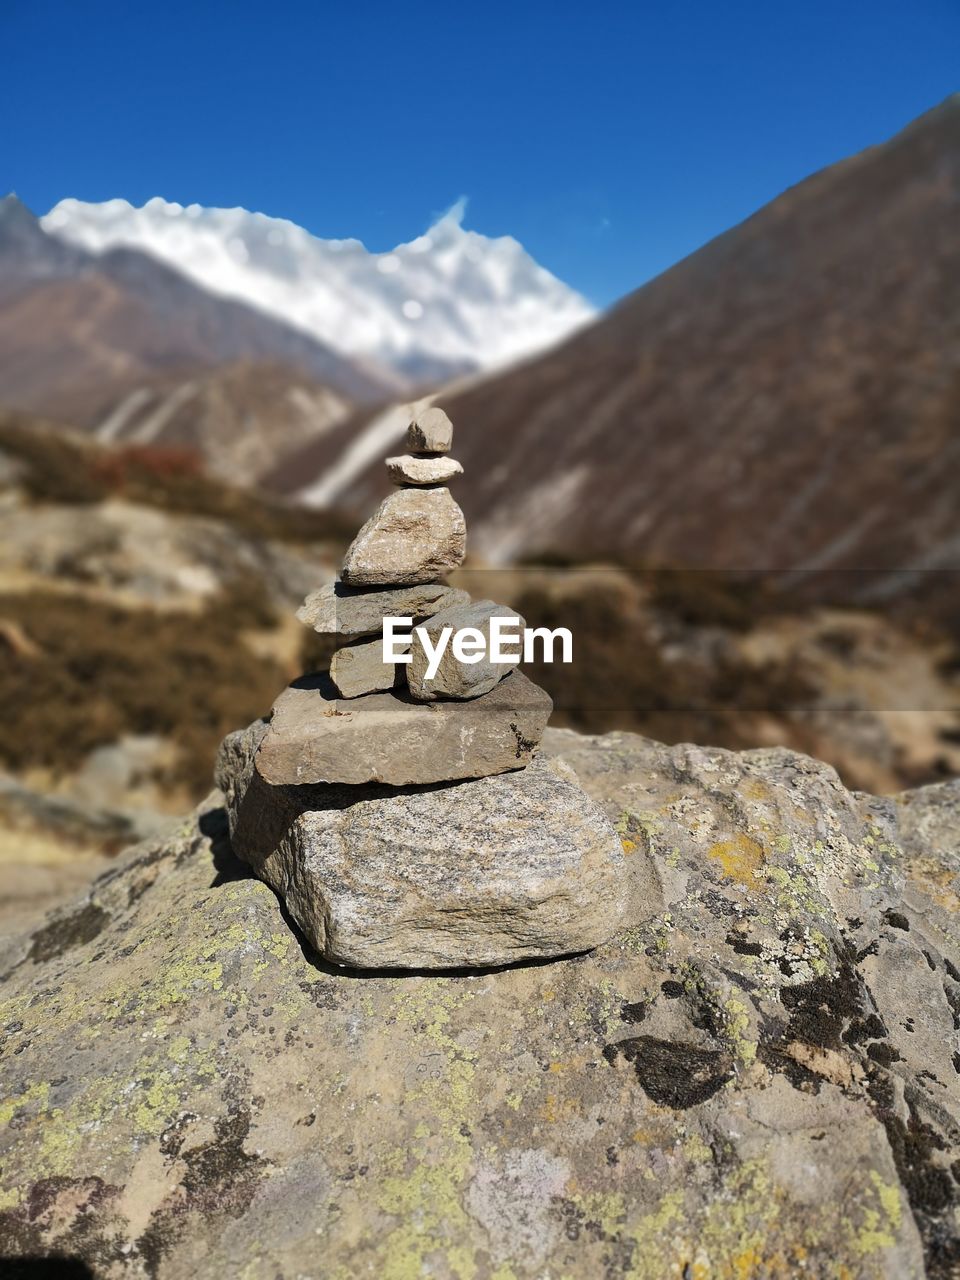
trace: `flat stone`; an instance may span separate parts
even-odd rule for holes
[[[474,628],[482,634],[486,643],[486,652],[477,663],[463,663],[454,656],[452,634],[444,651],[435,674],[431,680],[426,679],[429,661],[426,650],[415,631],[411,647],[411,661],[406,667],[407,683],[412,697],[419,701],[433,701],[439,699],[471,699],[488,693],[518,665],[524,621],[521,617],[518,626],[510,630],[519,636],[517,645],[503,643],[504,650],[518,652],[518,658],[508,664],[495,664],[489,660],[490,621],[493,616],[518,617],[515,610],[487,599],[447,607],[420,624],[435,645],[444,627],[451,627],[454,633],[465,627]]]
[[[429,486],[446,483],[464,472],[460,463],[454,459],[442,455],[436,456],[418,456],[410,454],[386,458],[386,467],[390,480],[397,485]]]
[[[553,705],[548,694],[516,670],[483,699],[426,703],[413,701],[406,690],[377,692],[355,701],[339,699],[328,676],[306,676],[285,690],[274,704],[270,726],[258,755],[258,768],[266,781],[275,785],[327,783],[359,784],[377,782],[401,786],[492,775],[526,766],[542,735]]]
[[[447,453],[452,446],[453,426],[445,411],[434,405],[420,412],[408,428],[405,439],[405,446],[412,452]]]
[[[355,588],[335,580],[309,595],[297,613],[297,619],[321,634],[357,638],[381,633],[383,617],[400,616],[423,619],[446,607],[470,600],[467,592],[436,583],[428,583],[405,587],[374,589]]]
[[[361,529],[346,553],[341,572],[341,580],[349,585],[408,585],[432,582],[461,565],[465,554],[466,526],[462,511],[445,486],[425,489],[407,488],[397,490],[385,498],[374,515]]]
[[[398,678],[397,664],[384,662],[382,637],[373,641],[362,642],[340,648],[333,654],[330,664],[330,677],[340,696],[348,699],[393,688]]]
[[[233,850],[276,891],[314,949],[334,964],[377,969],[481,967],[587,951],[607,940],[623,924],[629,887],[623,848],[611,823],[579,786],[574,771],[560,761],[534,760],[527,770],[444,786],[398,792],[379,787],[271,787],[258,775],[251,746],[225,745],[217,777],[227,796]]]

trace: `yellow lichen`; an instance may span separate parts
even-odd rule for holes
[[[765,856],[762,848],[755,840],[743,833],[739,833],[730,839],[714,844],[707,853],[709,857],[720,864],[725,876],[748,888],[753,889],[757,887],[759,874],[764,867]]]
[[[666,1194],[655,1212],[643,1217],[638,1224],[626,1233],[635,1243],[633,1264],[627,1274],[630,1280],[662,1280],[663,1274],[662,1264],[665,1253],[661,1237],[668,1228],[683,1219],[684,1194],[681,1190]]]
[[[39,1103],[41,1111],[45,1106],[51,1088],[47,1082],[39,1082],[30,1085],[21,1093],[0,1100],[0,1129],[5,1129],[13,1118],[21,1108],[33,1102]]]
[[[626,1216],[626,1202],[623,1192],[606,1192],[595,1191],[571,1196],[572,1200],[583,1212],[588,1221],[597,1222],[605,1236],[613,1237],[620,1231]]]
[[[742,1066],[749,1067],[755,1061],[758,1047],[756,1041],[750,1039],[747,1034],[751,1025],[749,1011],[745,1003],[737,997],[730,997],[724,1006],[725,1018],[725,1027],[729,1041],[738,1060]]]
[[[864,1257],[884,1249],[894,1247],[896,1243],[896,1233],[900,1227],[902,1219],[902,1207],[898,1185],[885,1183],[876,1170],[870,1170],[870,1177],[878,1202],[878,1207],[869,1207],[864,1211],[863,1222],[853,1235],[853,1249],[857,1256]]]
[[[21,1202],[21,1191],[17,1188],[12,1188],[5,1191],[0,1188],[0,1212],[16,1208]]]
[[[399,1219],[397,1225],[385,1234],[378,1246],[377,1274],[387,1280],[413,1280],[422,1276],[428,1256],[439,1252],[445,1259],[448,1272],[459,1280],[473,1280],[477,1270],[471,1249],[455,1242],[471,1238],[469,1221],[460,1196],[472,1161],[472,1145],[463,1131],[474,1100],[475,1055],[457,1044],[449,1029],[453,1013],[473,995],[467,986],[443,978],[398,985],[395,996],[397,1026],[408,1036],[426,1038],[437,1051],[439,1070],[414,1088],[408,1098],[416,1100],[435,1123],[426,1125],[431,1137],[409,1151],[397,1152],[392,1172],[383,1182],[377,1198],[380,1210]]]

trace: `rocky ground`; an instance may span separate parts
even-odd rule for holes
[[[233,859],[216,793],[171,837],[137,846],[86,893],[39,928],[3,943],[0,1249],[6,1256],[82,1258],[95,1276],[280,1275],[389,1278],[662,1277],[952,1277],[960,1266],[958,1223],[960,940],[957,935],[959,787],[950,782],[884,799],[848,792],[830,767],[789,751],[668,748],[626,733],[593,738],[548,730],[546,754],[564,759],[618,828],[626,856],[631,898],[627,925],[600,950],[560,961],[473,973],[371,975],[318,963],[282,914],[275,895]]]

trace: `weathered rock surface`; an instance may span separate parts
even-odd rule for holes
[[[358,638],[372,635],[381,631],[383,618],[387,616],[401,616],[423,619],[448,606],[470,599],[466,592],[435,583],[375,590],[352,587],[338,581],[328,583],[308,596],[296,614],[298,620],[322,634]]]
[[[282,896],[286,907],[315,951],[334,963],[362,968],[475,968],[585,951],[607,940],[623,922],[630,886],[622,845],[604,813],[586,797],[569,765],[537,758],[526,769],[472,781],[422,788],[317,786],[276,788],[265,784],[255,771],[254,757],[264,731],[262,723],[228,737],[221,750],[216,779],[226,795],[233,850]]]
[[[406,690],[375,693],[356,701],[338,699],[329,679],[322,675],[306,677],[287,688],[274,703],[270,725],[258,754],[257,767],[264,780],[275,785],[381,782],[393,786],[424,784],[490,775],[524,767],[539,742],[552,709],[552,701],[543,690],[516,670],[482,701],[422,703],[412,700]]]
[[[384,499],[372,517],[364,524],[347,550],[341,570],[342,581],[349,585],[406,585],[429,583],[458,567],[463,561],[466,544],[466,527],[463,513],[445,486],[425,489],[406,488],[396,490]]]
[[[389,477],[394,484],[421,486],[444,484],[463,473],[463,469],[460,463],[454,459],[444,456],[418,456],[407,454],[387,458],[385,463]]]
[[[383,662],[383,641],[379,639],[341,647],[332,655],[330,663],[330,677],[339,695],[344,698],[352,698],[370,693],[392,689],[397,681],[397,664]]]
[[[323,550],[268,541],[252,536],[227,521],[160,510],[117,499],[87,505],[46,503],[30,506],[0,507],[0,580],[16,582],[18,590],[35,583],[41,590],[53,580],[75,588],[78,583],[94,585],[100,595],[110,595],[126,605],[171,608],[196,607],[198,601],[213,600],[221,590],[235,582],[249,582],[251,575],[262,581],[269,597],[284,610],[305,594],[316,579],[318,559],[323,560]]]
[[[413,422],[409,425],[405,438],[405,445],[411,452],[446,453],[452,446],[452,422],[444,410],[435,406],[431,406],[419,413]]]
[[[435,647],[443,629],[450,626],[454,634],[462,628],[473,628],[483,636],[486,647],[479,661],[472,663],[461,663],[455,655],[451,636],[441,657],[435,674],[428,681],[429,659],[426,649],[415,630],[411,647],[411,661],[406,666],[407,683],[412,697],[420,701],[433,701],[439,699],[472,699],[487,693],[518,665],[522,649],[523,619],[508,632],[518,637],[515,644],[503,643],[504,652],[517,652],[517,660],[507,663],[493,663],[490,659],[490,619],[496,615],[504,618],[519,617],[515,610],[487,599],[449,606],[421,624]]]
[[[739,754],[689,747],[666,748],[626,734],[591,740],[550,729],[543,747],[567,760],[620,832],[635,893],[626,927],[603,948],[573,959],[468,976],[355,976],[315,961],[290,930],[271,890],[231,857],[215,801],[168,843],[140,846],[79,901],[36,933],[0,943],[0,1257],[82,1258],[96,1277],[192,1280],[197,1276],[384,1277],[659,1280],[669,1277],[945,1280],[956,1273],[960,1097],[953,1009],[960,1007],[960,783],[946,783],[891,800],[847,793],[829,767],[778,749]]]

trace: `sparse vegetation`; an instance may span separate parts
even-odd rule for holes
[[[226,733],[266,712],[288,676],[276,662],[257,657],[238,638],[241,630],[276,620],[259,582],[251,581],[233,586],[198,615],[123,608],[55,591],[0,595],[0,615],[9,633],[27,640],[29,644],[6,645],[0,632],[0,704],[4,706],[5,732],[0,743],[0,765],[13,771],[42,765],[57,773],[73,772],[89,751],[129,733],[166,735],[177,746],[179,759],[171,783],[182,785],[198,798],[209,788],[217,744]]]
[[[747,631],[766,615],[788,612],[788,602],[784,596],[773,591],[764,575],[730,574],[721,571],[669,568],[648,570],[640,575],[650,593],[650,601],[653,608],[662,610],[690,626],[717,626],[736,631]]]
[[[529,626],[568,626],[575,636],[575,661],[570,666],[538,663],[525,668],[529,676],[545,687],[555,700],[554,722],[595,734],[621,728],[636,731],[666,742],[695,741],[734,748],[757,745],[751,733],[754,715],[763,713],[789,721],[812,702],[815,692],[796,666],[757,665],[724,657],[709,664],[682,657],[671,659],[648,631],[649,619],[623,611],[623,601],[615,590],[595,586],[581,594],[557,596],[542,590],[528,590],[516,604]],[[710,597],[703,610],[708,617],[729,616],[742,626],[741,614],[732,608],[727,615],[720,575],[710,574]],[[687,621],[693,604],[692,581],[680,591],[663,592],[656,604],[663,610],[669,601]],[[728,600],[738,600],[734,589]]]
[[[127,446],[108,451],[62,430],[46,430],[14,413],[0,413],[0,450],[24,466],[23,487],[33,500],[69,504],[89,504],[113,497],[176,513],[204,516],[226,521],[245,534],[281,541],[346,543],[355,531],[356,519],[335,511],[315,511],[285,505],[228,485],[203,473],[199,457],[188,449],[151,446]]]

